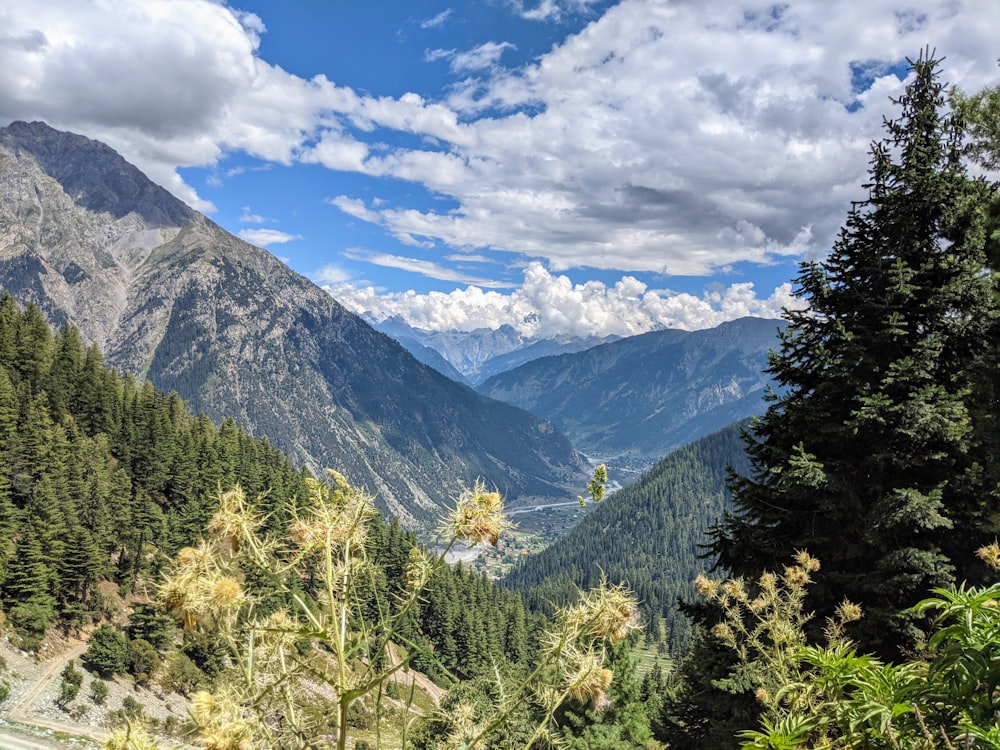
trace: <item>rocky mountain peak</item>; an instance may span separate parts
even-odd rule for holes
[[[552,425],[511,406],[492,401],[420,364],[396,343],[344,309],[333,298],[262,249],[249,245],[183,204],[102,143],[35,123],[16,123],[0,130],[0,285],[22,304],[36,303],[54,325],[74,323],[85,341],[99,344],[109,364],[179,395],[218,422],[229,415],[255,436],[266,436],[298,463],[315,471],[336,467],[356,485],[370,489],[382,506],[413,525],[434,517],[464,487],[480,477],[511,496],[562,493],[586,473],[580,457]]]
[[[61,185],[63,190],[78,206],[94,213],[109,214],[116,220],[134,213],[142,218],[147,228],[181,227],[194,219],[197,213],[164,189],[150,180],[109,146],[81,135],[56,130],[45,123],[17,121],[0,130],[0,146],[18,155],[32,158],[44,173]]]

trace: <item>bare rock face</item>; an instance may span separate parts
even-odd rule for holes
[[[418,363],[400,346],[350,313],[320,289],[266,252],[234,237],[153,183],[106,145],[38,123],[15,123],[0,130],[0,284],[23,304],[36,303],[54,325],[74,324],[86,341],[99,345],[108,363],[177,393],[217,421],[230,415],[256,435],[265,435],[298,462],[315,471],[330,466],[375,494],[380,504],[412,526],[437,514],[462,487],[480,477],[511,495],[563,496],[586,472],[579,456],[553,426],[511,406],[494,402]]]

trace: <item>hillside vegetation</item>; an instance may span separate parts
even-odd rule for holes
[[[636,482],[610,495],[570,532],[541,553],[526,559],[503,580],[503,585],[522,592],[529,607],[546,613],[573,600],[578,589],[594,587],[603,579],[626,583],[638,596],[648,639],[679,657],[690,639],[690,624],[678,609],[678,599],[692,599],[696,594],[693,584],[695,577],[712,566],[712,561],[704,559],[711,525],[732,507],[727,485],[729,467],[741,473],[749,468],[741,435],[742,425],[737,424],[674,451]]]

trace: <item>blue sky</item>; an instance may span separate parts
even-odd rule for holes
[[[745,314],[774,315],[786,304],[799,261],[826,253],[865,178],[868,147],[905,82],[906,58],[931,45],[945,61],[944,77],[969,92],[998,81],[1000,3],[976,0],[759,2],[654,0],[486,0],[460,3],[432,0],[217,2],[206,0],[7,0],[0,10],[0,123],[37,119],[105,141],[167,188],[226,228],[275,254],[356,311],[399,316],[430,330],[513,324],[528,335],[638,333],[658,327],[702,328]]]

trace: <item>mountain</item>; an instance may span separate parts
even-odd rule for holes
[[[649,465],[673,449],[745,417],[763,413],[765,406],[762,398],[769,381],[763,371],[782,321],[744,317],[707,330],[691,332],[676,330],[657,331],[608,343],[577,353],[541,358],[490,378],[478,387],[481,393],[528,410],[556,424],[580,450],[592,457],[615,463]]]
[[[369,315],[362,315],[373,327],[396,339],[418,359],[453,379],[475,385],[498,373],[506,371],[537,358],[563,353],[578,352],[609,341],[617,340],[617,336],[567,336],[539,339],[522,336],[511,325],[503,325],[496,329],[482,328],[469,331],[454,330],[432,331],[412,327],[396,315],[380,321]]]
[[[177,200],[103,144],[38,123],[16,122],[0,131],[0,284],[22,304],[34,301],[55,325],[72,322],[87,342],[99,345],[111,366],[149,380],[160,389],[177,391],[195,409],[217,421],[231,415],[254,435],[265,435],[296,462],[316,470],[329,465],[375,494],[382,506],[411,526],[435,516],[460,489],[480,477],[509,495],[565,495],[565,482],[578,484],[585,471],[578,454],[553,425],[514,407],[492,401],[420,363],[393,340],[375,330],[268,253],[237,238]]]
[[[637,594],[648,638],[668,644],[671,654],[682,654],[690,633],[690,622],[677,611],[678,597],[693,601],[697,598],[691,583],[697,574],[710,568],[713,562],[702,558],[709,528],[732,504],[726,485],[728,466],[743,474],[750,470],[740,434],[745,422],[734,424],[672,452],[635,483],[608,496],[568,534],[537,555],[528,557],[503,580],[503,585],[521,591],[531,609],[547,611],[570,602],[578,587],[586,590],[605,580],[626,583]]]

